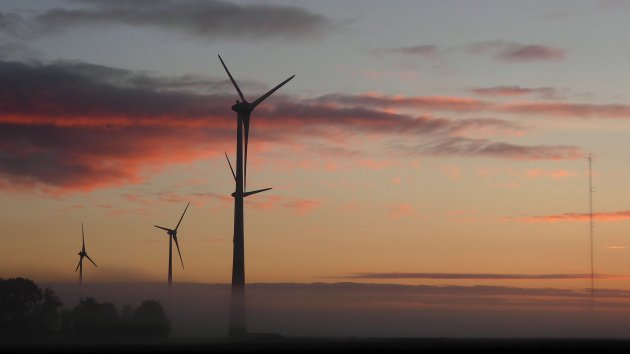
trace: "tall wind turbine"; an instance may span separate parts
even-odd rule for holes
[[[85,249],[85,242],[84,231],[83,222],[82,225],[82,248],[80,252],[77,254],[81,257],[80,258],[79,262],[74,272],[79,271],[79,284],[82,285],[83,263],[82,263],[85,256],[94,266],[98,267],[94,261],[90,258]]]
[[[178,243],[177,235],[177,231],[187,210],[190,203],[188,203],[177,224],[175,228],[176,229],[172,229],[156,225],[154,225],[155,227],[166,231],[169,237],[169,251],[168,274],[168,285],[171,286],[172,284],[172,245],[174,240],[176,245],[179,256],[183,270],[184,266],[183,261]]]
[[[231,296],[229,336],[246,335],[245,286],[244,243],[244,197],[272,189],[268,188],[246,192],[246,185],[247,156],[250,121],[251,113],[258,105],[295,76],[290,77],[251,103],[246,100],[242,92],[223,61],[219,54],[220,60],[240,98],[231,108],[237,113],[236,172],[232,167],[230,160],[226,157],[236,183],[235,192],[231,194],[235,199],[234,212],[233,264]]]

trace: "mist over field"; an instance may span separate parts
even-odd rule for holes
[[[285,336],[324,337],[461,337],[484,338],[630,338],[630,291],[599,289],[595,316],[590,313],[588,291],[566,289],[501,287],[497,286],[440,286],[350,283],[263,283],[247,285],[248,325],[250,332],[277,333]],[[223,337],[227,335],[230,284],[175,283],[170,291],[164,283],[95,283],[83,285],[83,296],[95,297],[98,302],[112,302],[121,311],[124,305],[138,306],[142,300],[153,299],[161,301],[171,321],[173,338],[196,338]],[[78,303],[80,292],[77,284],[65,283],[42,283],[42,287],[51,287],[62,299],[66,308],[72,308]]]

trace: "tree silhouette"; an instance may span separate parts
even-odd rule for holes
[[[41,290],[31,279],[21,278],[4,279],[0,278],[0,337],[7,339],[14,334],[24,335],[48,333],[56,331],[64,334],[134,336],[167,336],[170,332],[170,322],[164,311],[160,302],[153,300],[145,300],[139,307],[135,309],[128,305],[123,308],[123,316],[119,315],[114,305],[110,303],[100,303],[90,297],[84,298],[71,310],[64,310],[60,313],[62,302],[50,288]]]
[[[27,332],[49,332],[57,329],[59,321],[59,310],[62,305],[60,300],[51,289],[46,289],[42,291],[32,280],[19,277],[10,279],[0,279],[0,332],[4,333]]]
[[[80,300],[79,304],[71,311],[71,327],[75,332],[83,334],[110,334],[120,331],[121,324],[121,320],[114,305],[110,303],[98,303],[94,298],[88,297]]]
[[[165,314],[160,302],[153,300],[146,300],[135,310],[129,305],[123,307],[123,315],[119,315],[114,305],[110,303],[99,303],[94,298],[88,297],[80,300],[79,304],[71,311],[65,311],[62,315],[63,319],[63,330],[68,333],[75,333],[83,335],[96,335],[137,336],[167,336],[170,332],[170,322]]]
[[[153,300],[145,300],[133,313],[133,326],[138,333],[147,335],[166,336],[170,333],[170,322],[165,313],[160,302]]]

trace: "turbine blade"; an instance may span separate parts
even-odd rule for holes
[[[190,203],[188,201],[188,203],[178,223],[175,229],[173,230],[176,231],[177,231],[178,227],[179,227],[184,216],[188,208]]]
[[[247,165],[248,147],[248,143],[250,116],[248,113],[244,118],[243,120],[244,130],[244,164],[244,182],[243,187],[245,191],[246,189],[247,173]]]
[[[273,189],[271,188],[266,188],[262,189],[248,192],[245,192],[243,195],[243,197],[246,197],[250,195],[255,194],[269,190]]]
[[[227,155],[227,153],[225,153],[225,156],[229,165],[231,172],[235,180],[236,180],[236,176],[233,168],[229,159]]]
[[[78,271],[79,268],[82,262],[83,257],[81,256],[79,261],[75,270],[75,272]]]
[[[243,102],[246,102],[246,100],[243,95],[239,87],[229,71],[227,67],[220,56],[219,54],[218,56],[222,64],[230,79],[238,93]]]
[[[86,258],[97,267],[98,267],[94,261],[88,256],[90,255],[86,255]]]
[[[85,251],[85,246],[84,235],[84,231],[83,222],[82,225],[82,250]]]
[[[259,98],[252,103],[252,110],[259,104],[267,98],[277,90],[288,82],[293,78],[296,76],[294,75],[293,75],[275,87]]]
[[[173,231],[173,230],[163,227],[155,225],[154,226],[154,227],[165,230],[166,231]]]
[[[180,250],[178,243],[178,240],[176,236],[173,237],[173,238],[176,244],[176,246],[179,256],[182,266],[183,270],[184,268],[183,260],[182,258]]]

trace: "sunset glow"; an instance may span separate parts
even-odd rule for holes
[[[234,182],[224,155],[235,156],[235,120],[231,107],[238,97],[216,56],[223,56],[250,101],[294,73],[296,78],[258,107],[251,122],[247,187],[274,189],[245,199],[245,247],[247,283],[322,283],[351,282],[441,286],[502,286],[526,289],[559,288],[577,292],[589,287],[588,154],[593,154],[596,283],[599,288],[630,291],[630,187],[630,122],[629,49],[617,41],[627,31],[630,3],[619,1],[555,1],[551,3],[508,1],[399,1],[394,7],[380,1],[190,1],[184,7],[165,0],[141,11],[133,2],[28,0],[0,2],[0,222],[3,226],[0,268],[2,278],[25,276],[41,282],[77,282],[76,255],[81,246],[81,222],[85,225],[86,244],[100,267],[84,268],[85,283],[166,281],[168,238],[152,225],[174,225],[187,202],[191,204],[178,235],[185,268],[174,268],[174,283],[229,283],[231,279]],[[253,22],[251,12],[267,19]],[[229,22],[215,16],[220,9]]]

